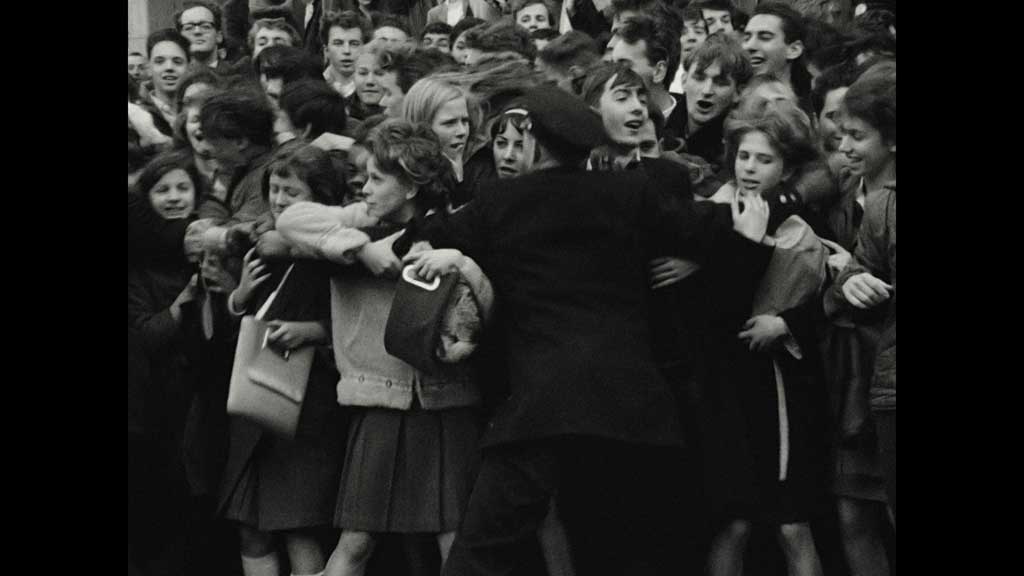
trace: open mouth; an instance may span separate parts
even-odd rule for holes
[[[175,83],[178,81],[179,77],[175,75],[165,75],[160,78],[165,82],[168,83]]]
[[[498,168],[498,174],[505,176],[514,176],[518,174],[518,170],[514,168],[506,166],[502,166]]]
[[[706,113],[710,113],[714,107],[714,102],[704,99],[699,99],[696,103],[697,109],[701,112]]]
[[[643,121],[639,120],[631,120],[624,123],[624,126],[632,130],[640,130],[643,125]]]
[[[754,66],[758,66],[764,63],[765,59],[764,57],[758,56],[752,56],[750,60],[752,65]]]

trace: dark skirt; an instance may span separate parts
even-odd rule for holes
[[[353,531],[412,533],[442,533],[456,530],[470,492],[478,461],[479,423],[475,408],[459,408],[436,411],[428,411],[416,408],[407,411],[379,408],[365,408],[354,411],[349,429],[348,444],[334,519],[336,526]]]
[[[264,531],[285,530],[331,525],[332,507],[338,492],[338,484],[344,459],[345,412],[337,405],[334,396],[335,372],[314,366],[295,439],[284,439],[267,432],[257,425],[242,418],[231,417],[229,457],[221,487],[220,513],[224,517]]]
[[[820,393],[821,383],[808,368],[807,361],[799,361],[780,353],[771,356],[734,347],[732,356],[725,359],[732,365],[720,364],[717,369],[729,377],[716,379],[715,386],[701,386],[701,399],[697,405],[706,495],[714,523],[737,518],[775,525],[808,521],[826,505],[828,443],[825,438],[824,397]],[[785,479],[780,480],[780,453],[781,447],[779,401],[773,357],[778,361],[783,377],[788,429],[788,456]]]

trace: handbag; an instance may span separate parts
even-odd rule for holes
[[[297,428],[314,356],[314,347],[309,345],[293,350],[280,351],[268,343],[268,336],[273,327],[261,319],[292,271],[290,267],[276,290],[256,315],[242,318],[233,366],[227,402],[227,413],[251,420],[267,430],[287,438],[294,438]]]
[[[449,273],[436,277],[430,284],[416,278],[412,265],[404,268],[393,298],[384,334],[384,345],[387,352],[425,373],[436,373],[441,370],[442,364],[438,359],[437,354],[444,315],[458,280],[459,273]]]

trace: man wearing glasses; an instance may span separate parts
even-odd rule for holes
[[[177,29],[190,41],[190,51],[193,62],[200,63],[211,68],[216,68],[220,62],[219,47],[223,40],[222,28],[222,16],[220,7],[211,2],[200,0],[185,2],[182,10],[177,13],[175,21]]]

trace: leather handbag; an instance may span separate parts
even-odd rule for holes
[[[314,347],[310,345],[293,350],[281,351],[270,345],[267,340],[269,333],[273,328],[261,318],[291,273],[290,267],[278,288],[256,316],[246,316],[242,318],[232,371],[227,403],[227,413],[249,419],[269,431],[287,438],[294,438],[298,423],[313,361]]]
[[[442,367],[437,355],[444,315],[458,279],[458,273],[449,273],[436,277],[431,283],[423,282],[416,277],[412,265],[404,269],[396,289],[385,328],[384,343],[387,352],[425,373],[438,373]]]

